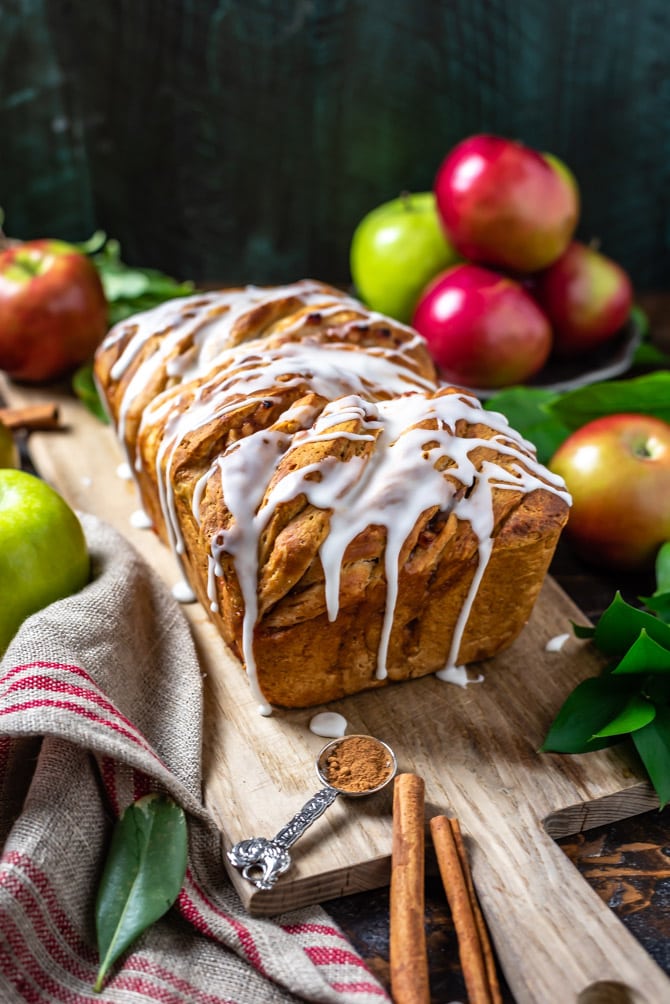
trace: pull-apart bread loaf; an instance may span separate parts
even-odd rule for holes
[[[284,287],[225,290],[175,300],[116,325],[96,354],[95,376],[136,480],[144,508],[160,538],[174,551],[191,586],[245,669],[259,706],[308,707],[370,688],[488,658],[513,642],[531,612],[568,513],[569,499],[563,483],[538,463],[533,450],[500,415],[484,410],[475,398],[453,387],[440,387],[423,341],[413,330],[372,312],[337,289],[308,280]]]

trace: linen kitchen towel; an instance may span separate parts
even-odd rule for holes
[[[51,605],[25,621],[0,664],[0,999],[4,1002],[163,1002],[167,1004],[257,1004],[295,1001],[376,1004],[390,999],[325,911],[315,906],[268,920],[248,916],[224,871],[220,836],[201,800],[202,679],[187,620],[164,584],[120,534],[92,516],[81,516],[92,559],[92,580],[80,593]],[[182,806],[188,817],[189,847],[186,877],[174,907],[138,939],[113,967],[101,994],[93,991],[98,965],[94,914],[96,893],[113,824],[128,804],[150,791],[164,792]]]

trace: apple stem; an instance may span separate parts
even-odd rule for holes
[[[5,250],[22,242],[21,241],[8,237],[4,230],[5,215],[4,210],[0,206],[0,252]]]
[[[8,237],[0,224],[0,252],[1,252],[22,242]]]

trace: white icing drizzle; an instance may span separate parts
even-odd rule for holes
[[[131,514],[130,518],[130,522],[133,527],[137,529],[150,529],[153,525],[151,519],[143,509],[138,509]]]
[[[302,283],[269,291],[251,285],[242,290],[194,294],[188,297],[173,299],[119,323],[107,335],[102,347],[104,351],[131,333],[129,340],[111,368],[110,375],[113,380],[119,381],[149,340],[162,333],[153,351],[138,366],[124,392],[116,423],[117,430],[131,472],[135,467],[136,459],[127,454],[126,435],[126,419],[135,399],[164,365],[171,378],[197,378],[208,370],[219,353],[230,348],[231,335],[236,322],[250,309],[274,296],[278,298],[294,293],[307,304],[313,299],[318,302],[317,290],[324,291],[318,283]]]
[[[546,644],[544,649],[548,652],[556,652],[561,650],[570,637],[570,633],[563,633],[551,638]]]
[[[470,677],[466,666],[458,665],[460,666],[447,666],[434,674],[439,680],[465,688],[470,684],[475,684],[483,682],[484,678],[483,674],[479,674],[474,677]]]
[[[177,601],[184,604],[195,602],[197,596],[186,579],[180,579],[172,588],[171,593]]]
[[[347,726],[347,720],[341,714],[334,712],[321,712],[312,717],[309,724],[309,730],[316,735],[326,738],[339,738],[345,735]]]
[[[127,462],[122,462],[124,463],[119,464],[116,470],[117,475],[120,479],[130,481],[133,477],[132,470]]]
[[[262,714],[271,712],[258,687],[252,640],[258,613],[258,541],[278,506],[303,494],[311,505],[330,513],[329,532],[320,548],[328,615],[332,621],[338,617],[341,567],[346,549],[356,536],[373,524],[386,530],[384,557],[387,594],[375,675],[384,680],[398,589],[398,567],[401,550],[421,515],[435,507],[469,523],[478,543],[478,565],[456,625],[447,662],[439,676],[463,686],[463,668],[455,665],[473,602],[493,548],[493,489],[507,489],[526,493],[542,487],[570,501],[563,482],[535,460],[533,446],[521,438],[498,412],[483,412],[479,402],[465,394],[425,395],[436,387],[416,372],[410,351],[423,340],[406,327],[402,347],[361,349],[342,340],[315,341],[306,332],[291,342],[289,325],[281,330],[287,341],[232,343],[234,324],[256,305],[291,294],[323,316],[350,308],[358,315],[342,327],[379,322],[379,315],[364,314],[356,301],[333,296],[319,283],[302,283],[269,291],[255,287],[171,301],[130,321],[134,334],[113,366],[112,376],[118,380],[149,338],[163,332],[156,349],[141,362],[124,391],[116,429],[123,443],[127,416],[139,391],[165,366],[179,388],[159,394],[144,411],[141,426],[164,423],[155,461],[159,496],[172,548],[178,558],[185,550],[172,488],[172,465],[178,447],[188,435],[244,406],[276,401],[282,391],[294,389],[299,399],[309,390],[330,402],[320,413],[300,400],[284,409],[280,419],[284,430],[294,421],[300,429],[291,435],[276,428],[260,429],[226,447],[194,485],[191,506],[196,521],[210,480],[218,477],[231,521],[211,534],[207,592],[213,612],[218,609],[217,579],[222,573],[223,552],[232,558],[244,603],[241,650],[252,692]],[[341,463],[335,456],[287,471],[269,487],[280,461],[300,446],[341,438],[371,444],[362,455]],[[466,438],[453,434],[458,421],[484,423],[495,432],[492,439]],[[509,457],[509,470],[492,460],[475,463],[470,455],[478,447]],[[108,335],[107,346],[129,330],[122,323]],[[442,458],[449,458],[448,478],[440,469]],[[344,422],[356,424],[358,431],[342,430]],[[369,400],[391,395],[390,400]]]
[[[302,342],[288,342],[263,353],[250,355],[247,346],[231,351],[230,355],[237,361],[230,374],[200,383],[187,409],[179,411],[171,397],[164,399],[160,395],[145,409],[141,426],[153,423],[168,415],[155,463],[161,506],[165,514],[172,547],[178,556],[183,552],[183,541],[174,505],[170,474],[173,456],[185,436],[239,408],[242,400],[247,404],[264,401],[279,384],[284,389],[303,384],[324,398],[340,399],[353,388],[361,394],[370,393],[372,388],[385,388],[387,392],[401,394],[420,383],[430,389],[430,384],[386,357],[341,347],[310,343],[308,338]],[[263,432],[247,438],[254,441],[251,450],[255,453],[267,434]],[[266,461],[268,451],[262,444],[260,453]],[[300,416],[289,411],[290,417],[300,420]],[[303,415],[311,420],[311,413],[305,411]]]
[[[454,394],[428,399],[418,392],[375,404],[352,395],[328,404],[312,427],[296,434],[287,452],[309,441],[324,439],[328,429],[356,415],[366,429],[376,430],[375,451],[367,461],[355,457],[342,464],[330,456],[323,462],[291,470],[268,491],[268,485],[280,456],[272,463],[262,446],[265,438],[270,452],[273,444],[265,431],[252,434],[221,455],[206,477],[219,471],[227,507],[234,516],[232,527],[212,538],[209,588],[213,592],[223,550],[232,556],[245,604],[242,650],[247,671],[255,687],[253,632],[257,616],[258,540],[278,505],[303,493],[316,508],[331,510],[329,532],[321,547],[320,557],[324,572],[328,615],[333,621],[338,615],[340,571],[345,550],[358,534],[372,524],[386,528],[385,563],[387,598],[377,660],[377,678],[387,677],[386,661],[398,587],[398,560],[403,545],[421,514],[435,505],[469,522],[479,542],[479,563],[455,629],[446,669],[454,665],[476,593],[492,550],[493,509],[491,495],[493,487],[528,492],[544,486],[566,497],[559,479],[548,485],[544,468],[525,452],[521,438],[511,430],[502,415],[487,413],[486,422],[498,431],[492,440],[455,436],[452,431],[460,419],[475,423],[483,417],[477,401]],[[469,455],[480,445],[523,461],[509,470],[487,460],[477,469]],[[448,474],[470,491],[458,500],[453,483],[437,469],[437,461],[446,456],[454,462]],[[432,419],[438,423],[438,429],[415,428],[417,423]],[[334,428],[330,436],[335,439],[341,434]],[[317,470],[321,478],[308,480]]]

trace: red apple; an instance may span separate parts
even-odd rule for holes
[[[619,331],[629,317],[633,301],[633,288],[627,273],[615,262],[598,251],[582,243],[573,241],[562,256],[534,280],[534,294],[550,319],[554,330],[554,351],[557,356],[572,357],[586,353],[609,339]]]
[[[17,243],[0,252],[0,368],[15,380],[37,383],[57,379],[90,358],[107,331],[107,303],[99,275],[91,260],[64,241],[44,239]]]
[[[579,218],[579,192],[574,178],[567,168],[553,157],[544,155],[518,142],[496,136],[483,134],[473,136],[459,143],[446,157],[438,170],[434,185],[438,209],[448,237],[458,252],[472,261],[518,272],[532,272],[545,268],[563,253],[573,236]]]
[[[425,337],[429,349],[443,377],[453,383],[474,388],[497,388],[525,382],[543,366],[551,350],[552,338],[549,322],[531,296],[515,280],[479,266],[465,263],[445,270],[430,283],[420,298],[411,323]]]
[[[642,414],[621,413],[593,420],[567,438],[549,462],[550,469],[562,476],[574,501],[564,533],[576,551],[589,561],[612,569],[640,570],[651,566],[661,545],[670,538],[670,424],[657,418]]]

